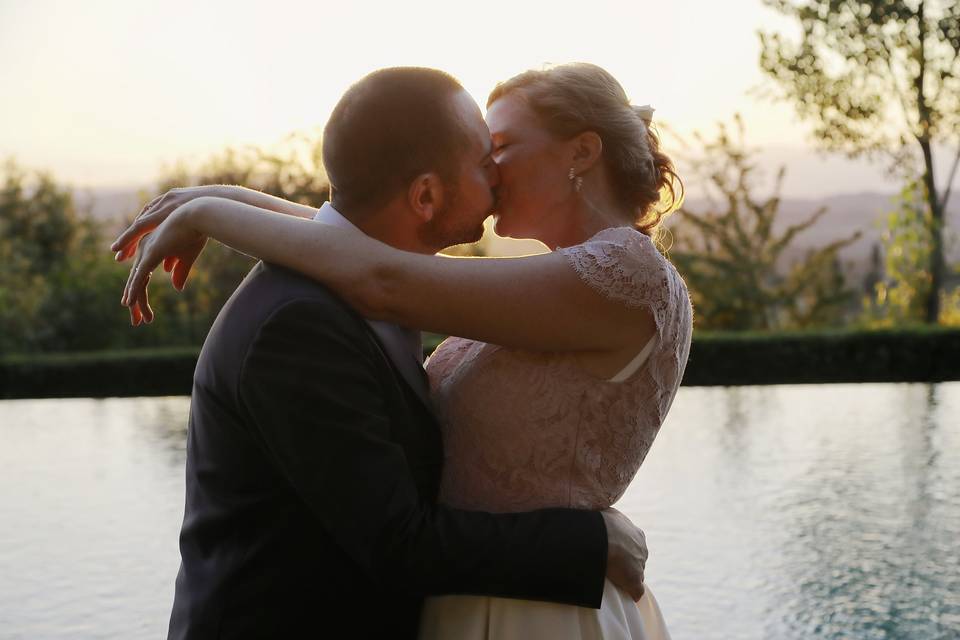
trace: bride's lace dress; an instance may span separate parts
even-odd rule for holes
[[[427,363],[432,395],[444,432],[445,461],[440,494],[441,502],[464,509],[504,512],[553,507],[601,509],[611,506],[623,494],[649,450],[677,392],[688,357],[692,330],[692,307],[682,277],[647,236],[629,227],[605,229],[584,243],[559,250],[586,283],[605,296],[630,307],[644,307],[653,314],[657,332],[637,359],[611,380],[597,378],[580,368],[571,354],[522,351],[455,337],[444,340]],[[668,638],[658,606],[649,589],[638,605],[607,581],[601,610],[547,603],[476,596],[440,596],[426,599],[421,626],[421,638],[532,638]]]

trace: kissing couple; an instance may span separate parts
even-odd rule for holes
[[[610,506],[622,496],[648,452],[680,386],[691,343],[692,307],[684,281],[656,244],[663,217],[682,197],[682,186],[651,125],[652,108],[632,106],[619,82],[595,64],[576,63],[522,73],[494,87],[485,114],[455,79],[436,69],[402,67],[377,70],[348,88],[323,130],[322,151],[332,197],[319,210],[239,186],[219,185],[174,189],[152,200],[112,247],[120,261],[136,256],[122,299],[135,325],[153,321],[148,295],[149,275],[162,263],[180,290],[209,237],[260,260],[222,308],[205,341],[195,370],[187,438],[185,513],[169,638],[489,638],[516,639],[670,638],[658,605],[643,576],[647,550],[643,532]],[[444,247],[478,240],[490,214],[500,236],[539,239],[551,252],[518,258],[456,258],[434,255]],[[423,366],[420,330],[449,335]]]

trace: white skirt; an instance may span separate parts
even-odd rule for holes
[[[606,580],[600,609],[596,609],[546,602],[471,595],[434,596],[426,599],[422,610],[419,636],[419,640],[535,640],[540,638],[554,640],[598,640],[602,639],[669,640],[670,636],[658,604],[649,587],[645,584],[645,594],[636,604],[629,595]]]

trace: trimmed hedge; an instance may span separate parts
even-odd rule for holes
[[[798,333],[702,333],[695,335],[683,383],[692,386],[852,382],[934,382],[960,379],[960,329],[932,328],[913,328],[881,331],[842,331]],[[0,359],[0,398],[99,397],[189,395],[199,348],[179,348],[125,351],[7,356]],[[431,351],[437,345],[437,337],[426,336],[426,348]]]
[[[704,334],[695,336],[683,382],[684,385],[751,385],[805,383],[870,382],[936,382],[960,379],[960,329],[925,328],[875,331],[840,331],[809,333],[745,334]]]
[[[162,349],[8,356],[0,360],[0,398],[110,397],[190,395],[192,387],[192,379],[199,352],[199,348],[170,348]]]

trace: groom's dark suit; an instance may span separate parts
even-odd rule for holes
[[[436,505],[442,455],[440,432],[429,410],[401,378],[364,321],[325,288],[295,273],[262,263],[257,265],[221,311],[204,345],[195,373],[187,447],[185,514],[180,543],[182,559],[169,631],[170,638],[399,638],[415,636],[422,595],[438,593],[478,593],[548,600],[599,607],[606,565],[606,534],[600,513],[557,509],[523,514],[490,514],[455,510]],[[348,637],[333,630],[350,626]]]

